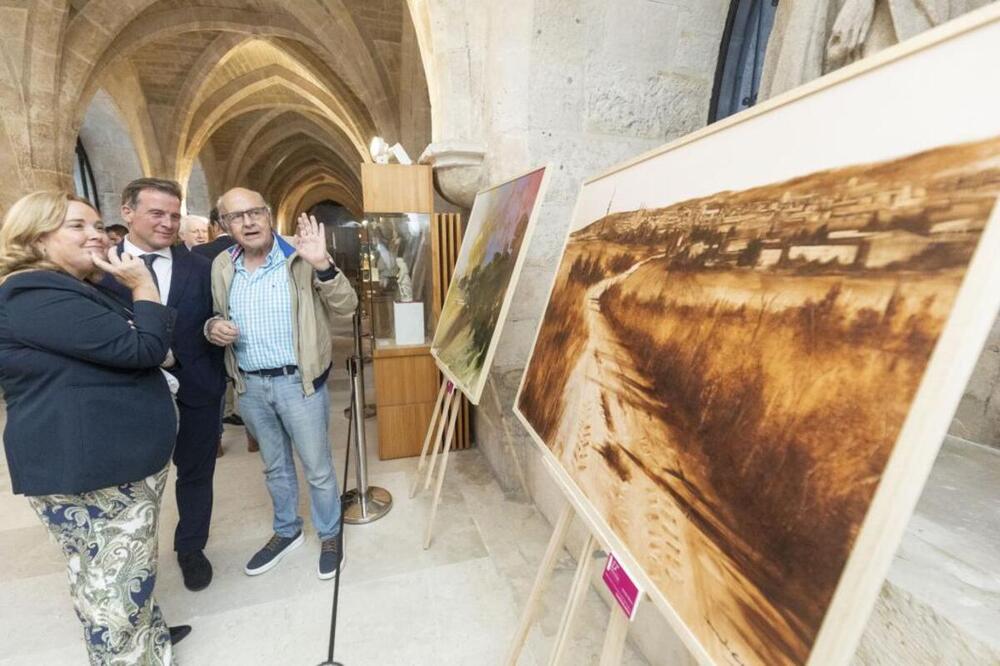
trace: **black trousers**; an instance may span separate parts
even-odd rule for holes
[[[213,481],[218,443],[221,403],[215,399],[211,404],[194,406],[178,403],[180,423],[173,459],[177,469],[177,476],[175,485],[179,519],[175,532],[174,550],[181,553],[204,549],[208,540],[213,501]]]

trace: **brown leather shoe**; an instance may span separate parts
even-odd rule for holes
[[[251,435],[247,432],[247,448],[248,452],[259,452],[259,445],[256,439]]]

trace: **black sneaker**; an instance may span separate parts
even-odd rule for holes
[[[184,553],[178,553],[177,558],[182,574],[185,587],[191,591],[199,591],[208,587],[212,580],[213,574],[212,566],[201,550]]]
[[[273,568],[287,553],[301,545],[305,541],[301,530],[293,537],[282,537],[276,534],[272,536],[268,543],[253,556],[245,567],[245,573],[250,576],[258,575],[266,572]]]
[[[180,642],[191,633],[192,629],[190,625],[179,625],[175,626],[170,626],[169,629],[170,640],[172,645],[175,645]]]
[[[338,564],[341,570],[344,565],[343,549],[342,549],[340,535],[322,541],[318,569],[318,575],[320,579],[325,580],[333,578],[337,575]]]

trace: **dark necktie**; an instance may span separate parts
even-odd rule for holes
[[[153,268],[153,262],[157,259],[159,255],[152,253],[141,255],[141,257],[150,273],[157,288],[159,291],[159,284],[158,280],[157,275]]]

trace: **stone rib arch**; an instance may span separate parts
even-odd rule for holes
[[[234,187],[246,177],[248,166],[244,166],[247,161],[246,157],[257,140],[258,135],[274,120],[285,114],[290,112],[287,108],[276,107],[267,111],[250,126],[246,130],[233,149],[233,154],[241,157],[230,160],[229,166],[224,177],[226,187]]]
[[[223,33],[202,53],[181,84],[180,93],[175,103],[175,108],[185,110],[193,107],[202,89],[203,84],[207,81],[212,71],[219,66],[227,54],[231,52],[250,37],[236,33]],[[178,153],[178,148],[181,144],[181,125],[184,113],[176,114],[175,121],[171,126],[166,137],[168,144],[165,151],[172,161]]]
[[[68,3],[50,3],[46,11],[31,11],[27,27],[27,45],[32,46],[26,55],[22,74],[24,107],[31,137],[58,137],[60,133],[59,112],[59,67],[54,56],[64,41]],[[66,187],[72,178],[60,167],[61,146],[57,140],[30,140],[28,147],[34,187]]]
[[[276,190],[281,182],[295,177],[295,172],[316,164],[323,167],[346,183],[353,185],[356,190],[360,192],[360,180],[349,170],[336,153],[305,140],[291,141],[284,145],[279,157],[260,170],[255,180],[263,188],[269,191]]]
[[[251,84],[260,86],[258,80],[270,73],[277,80],[286,80],[293,94],[307,97],[345,133],[355,139],[355,144],[367,145],[367,137],[376,132],[366,115],[356,113],[340,95],[333,94],[327,88],[337,88],[338,84],[316,68],[315,64],[301,59],[294,53],[289,53],[281,45],[265,42],[268,48],[272,48],[289,59],[291,66],[302,69],[299,73],[283,65],[273,65],[267,69],[247,73],[239,79],[231,79],[221,88],[215,87],[219,82],[212,77],[213,73],[222,69],[225,60],[220,59],[215,67],[203,69],[196,74],[202,78],[192,80],[178,100],[177,107],[187,111],[178,114],[171,135],[174,142],[172,153],[176,164],[182,163],[186,152],[188,157],[200,147],[191,145],[189,140],[192,125],[198,124],[198,113],[204,113],[204,108],[217,109],[233,101],[225,99],[227,94],[237,99],[252,90]],[[240,53],[242,48],[254,48],[257,41],[251,38],[241,40],[224,54],[225,59]],[[226,122],[224,117],[218,124]]]
[[[353,197],[337,183],[318,180],[310,180],[289,193],[286,198],[288,209],[293,217],[297,217],[301,213],[309,210],[317,204],[327,200],[332,200],[340,204],[359,220],[364,216],[359,201],[353,201]]]
[[[121,53],[121,48],[111,49],[119,33],[132,23],[137,34],[129,39],[144,39],[159,29],[173,34],[188,29],[228,29],[245,32],[270,31],[271,36],[281,36],[307,45],[346,83],[380,128],[394,129],[397,122],[392,115],[389,101],[391,97],[385,89],[371,52],[357,27],[349,10],[341,0],[305,0],[294,3],[275,3],[274,11],[258,14],[244,10],[227,10],[170,5],[170,9],[150,12],[158,5],[167,6],[160,0],[140,0],[130,3],[131,12],[123,11],[118,0],[90,0],[80,13],[75,16],[68,27],[60,98],[75,120],[86,90],[110,59]],[[225,16],[238,19],[225,26]],[[63,142],[68,141],[71,131],[63,135]],[[336,44],[337,48],[327,48],[325,44]],[[74,132],[79,122],[72,122]]]
[[[15,74],[15,67],[6,48],[0,47],[0,105],[5,112],[0,116],[0,168],[6,174],[14,174],[18,181],[17,192],[26,192],[34,187],[34,178],[32,161],[29,120],[26,111],[26,103],[23,87],[15,84],[18,78]],[[17,197],[5,195],[11,188],[4,187],[5,196],[0,199],[0,213],[8,207]]]
[[[305,205],[305,200],[310,192],[320,192],[317,199],[314,203],[328,198],[337,200],[354,215],[360,219],[363,214],[361,200],[352,192],[336,179],[321,171],[317,171],[297,182],[282,194],[277,210],[276,218],[279,223],[279,229],[290,230],[295,220],[299,214],[306,211],[312,204]]]
[[[121,62],[107,72],[102,89],[109,95],[125,125],[145,176],[152,176],[166,173],[162,153],[141,89],[136,72],[129,62]],[[92,104],[96,94],[90,98]]]
[[[279,68],[266,72],[257,72],[232,81],[223,89],[213,94],[200,105],[200,109],[206,109],[205,114],[193,123],[193,131],[186,131],[182,137],[184,142],[177,153],[177,173],[185,173],[207,139],[215,130],[233,117],[231,113],[240,103],[273,86],[288,93],[294,101],[320,112],[339,127],[350,140],[361,159],[367,158],[367,143],[356,127],[351,126],[338,114],[337,101],[314,84],[299,77],[289,78],[288,72]]]
[[[282,111],[274,116],[268,115],[269,120],[254,131],[248,131],[241,144],[234,149],[233,153],[242,157],[231,161],[231,182],[244,180],[249,170],[253,168],[273,149],[285,140],[298,136],[310,138],[320,145],[328,147],[336,154],[351,154],[350,146],[345,137],[331,131],[331,128],[322,126],[318,119],[296,114],[296,118],[289,118],[287,123],[276,124],[277,119],[287,114]],[[360,161],[351,170],[353,174],[359,175]]]

